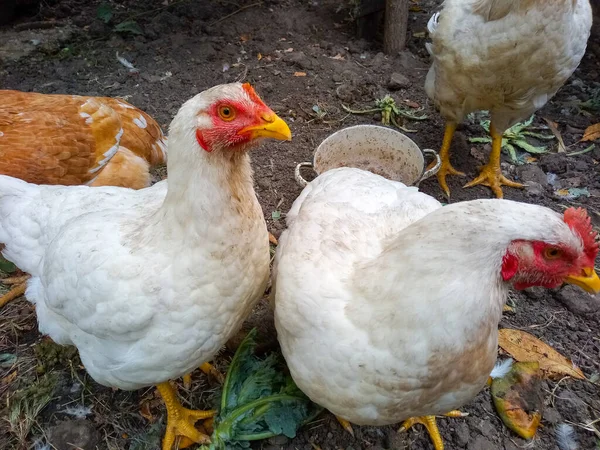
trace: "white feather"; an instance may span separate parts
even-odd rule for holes
[[[575,437],[575,433],[574,428],[570,425],[565,423],[561,423],[556,426],[555,432],[558,446],[560,450],[578,450],[579,446]]]
[[[514,361],[510,358],[502,361],[497,361],[491,373],[490,372],[490,377],[494,379],[498,378],[502,378],[510,372],[512,366]]]

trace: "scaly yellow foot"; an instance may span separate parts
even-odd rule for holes
[[[472,181],[468,183],[464,186],[465,188],[474,186],[479,184],[490,187],[497,198],[503,198],[503,192],[501,186],[505,185],[510,187],[523,188],[523,184],[512,181],[506,178],[502,173],[500,167],[500,158],[502,142],[502,134],[498,133],[492,123],[490,126],[490,133],[492,137],[492,151],[488,162],[485,166],[481,168],[480,175]]]
[[[354,437],[354,432],[350,422],[338,416],[335,416],[338,421],[345,431],[346,431]]]
[[[200,366],[200,370],[204,372],[204,373],[208,375],[212,375],[218,382],[222,384],[225,378],[216,368],[209,363],[205,362]],[[187,374],[183,376],[183,384],[184,388],[189,390],[191,387],[192,379],[191,374]]]
[[[416,417],[410,418],[403,422],[399,432],[404,432],[416,424],[421,424],[425,426],[434,445],[434,450],[443,450],[444,448],[443,442],[437,425],[435,416],[425,416],[421,417]],[[452,417],[463,417],[468,414],[455,410],[445,414],[443,416]]]
[[[456,123],[449,122],[446,124],[442,147],[440,151],[441,165],[437,175],[438,181],[440,186],[448,198],[450,195],[450,191],[446,181],[446,175],[454,175],[465,176],[465,174],[455,169],[451,164],[449,159],[450,155],[449,151],[453,135],[456,128]]]
[[[181,436],[186,440],[182,447],[183,448],[193,443],[206,444],[210,443],[210,439],[208,435],[202,433],[195,428],[195,424],[198,420],[210,418],[214,416],[216,411],[211,410],[207,411],[191,410],[183,407],[177,399],[177,394],[169,382],[158,384],[157,388],[164,401],[167,411],[167,423],[162,445],[162,450],[171,450],[175,441],[177,436]]]
[[[26,282],[30,277],[30,275],[24,275],[26,276],[7,278],[1,280],[3,284],[10,284],[15,286],[8,292],[0,297],[0,308],[4,306],[16,298],[24,294],[27,286]]]

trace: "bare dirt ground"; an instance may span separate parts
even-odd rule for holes
[[[390,93],[400,104],[423,106],[428,120],[405,124],[416,132],[408,134],[422,148],[440,148],[444,124],[424,94],[423,84],[428,64],[425,46],[427,20],[439,5],[440,0],[421,0],[412,5],[408,50],[396,57],[383,56],[380,43],[356,40],[349,5],[331,0],[266,0],[258,2],[176,0],[170,2],[133,0],[110,3],[114,14],[108,25],[97,17],[99,0],[46,1],[23,12],[0,30],[0,87],[4,89],[122,97],[153,115],[165,129],[182,102],[211,85],[239,80],[251,82],[267,103],[291,125],[293,142],[267,145],[253,153],[257,192],[270,229],[277,237],[284,228],[284,215],[301,190],[292,178],[296,163],[310,160],[315,147],[334,130],[354,124],[379,122],[379,114],[349,115],[342,108],[342,103],[357,109],[372,107],[374,100]],[[55,448],[157,449],[165,414],[152,389],[134,392],[113,391],[94,383],[81,367],[75,350],[57,347],[37,333],[34,309],[21,298],[0,311],[0,393],[3,398],[0,425],[0,449],[42,448],[49,441]],[[569,287],[552,291],[530,290],[514,294],[517,313],[505,315],[501,327],[519,328],[534,334],[574,361],[591,381],[564,380],[543,382],[545,407],[543,423],[533,444],[529,444],[507,429],[496,415],[487,389],[462,409],[471,415],[461,419],[440,419],[439,425],[448,449],[466,448],[471,450],[533,448],[547,450],[558,449],[554,433],[556,423],[573,422],[581,449],[600,448],[600,436],[582,426],[600,418],[600,301]],[[587,207],[596,227],[600,225],[600,146],[580,141],[585,128],[598,120],[600,101],[600,38],[595,34],[580,68],[552,101],[536,115],[534,126],[545,126],[544,117],[558,123],[567,152],[558,154],[556,140],[547,142],[549,152],[514,164],[504,155],[505,169],[513,178],[530,184],[526,190],[505,189],[505,198],[543,204],[559,211],[570,205]],[[279,438],[253,444],[253,448],[313,450],[315,445],[323,449],[432,449],[423,428],[397,435],[395,427],[355,427],[355,438],[344,432],[330,414],[325,414],[299,432],[295,439]],[[486,136],[477,120],[465,122],[453,141],[454,166],[473,177],[489,151],[489,145],[469,143],[468,138]],[[197,372],[191,390],[179,389],[188,406],[208,407],[216,384]],[[464,180],[451,177],[452,202],[492,196],[486,188],[461,189]],[[251,319],[272,342],[274,334],[268,312],[263,308]],[[115,24],[135,19],[142,34],[114,31]],[[445,202],[435,179],[421,184],[423,191]],[[138,72],[131,72],[117,61],[117,53],[132,63]],[[224,370],[231,355],[226,349],[216,363]],[[563,195],[571,187],[574,198]]]

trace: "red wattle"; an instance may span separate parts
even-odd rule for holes
[[[503,258],[502,265],[501,274],[504,281],[507,281],[513,278],[517,272],[518,268],[518,261],[517,257],[510,253],[506,253]]]
[[[203,150],[210,153],[212,150],[206,143],[203,136],[202,131],[197,129],[196,132],[196,138],[198,143]]]

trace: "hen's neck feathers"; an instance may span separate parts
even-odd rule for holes
[[[182,232],[191,239],[195,237],[201,240],[208,227],[224,227],[231,226],[246,230],[262,219],[262,213],[253,188],[253,176],[249,157],[246,151],[219,149],[207,153],[196,141],[195,132],[197,126],[210,126],[209,118],[185,113],[187,104],[180,111],[171,124],[168,143],[169,158],[167,163],[168,175],[168,189],[166,197],[161,207],[149,222],[162,233]]]

